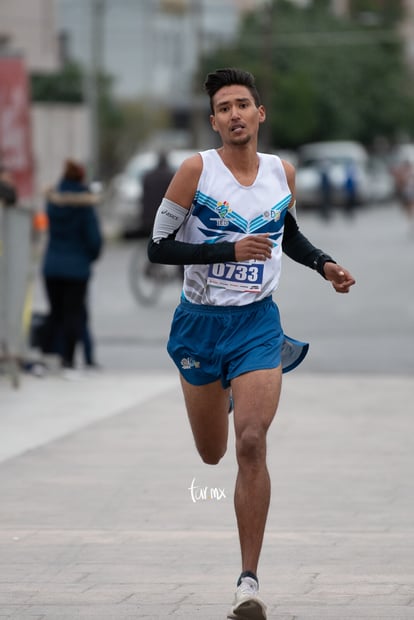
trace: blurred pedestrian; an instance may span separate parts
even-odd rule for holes
[[[162,199],[165,194],[170,183],[174,175],[174,171],[169,164],[166,152],[159,152],[158,159],[156,166],[145,174],[143,178],[142,209],[142,230],[143,236],[148,237],[150,236],[156,213]]]
[[[406,158],[402,163],[395,171],[395,176],[398,196],[402,206],[413,228],[414,233],[414,166],[413,162]]]
[[[355,165],[353,162],[348,162],[345,169],[345,184],[344,182],[345,198],[344,207],[345,215],[349,218],[353,218],[355,214],[356,209],[358,200],[357,173]]]
[[[57,186],[48,192],[46,209],[49,223],[48,232],[48,240],[43,265],[44,282],[50,308],[45,347],[49,351],[60,351],[65,378],[74,378],[76,345],[81,341],[85,326],[87,295],[88,284],[91,276],[91,265],[99,256],[102,246],[102,236],[98,219],[94,208],[98,201],[98,196],[90,191],[85,182],[85,171],[82,165],[72,160],[66,160],[62,177]]]
[[[332,213],[332,186],[329,171],[329,166],[328,162],[322,162],[320,170],[320,195],[319,212],[323,220],[327,221],[331,219]]]
[[[86,298],[83,309],[83,325],[81,339],[81,343],[83,355],[84,366],[86,370],[97,370],[101,369],[101,365],[96,361],[95,345],[95,341],[93,337],[90,324],[89,307],[89,302]]]
[[[1,165],[0,166],[0,202],[7,206],[14,206],[17,202],[17,193],[13,178],[11,173],[8,169]]]

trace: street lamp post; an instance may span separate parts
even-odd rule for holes
[[[91,0],[90,26],[91,44],[91,59],[87,92],[90,114],[90,158],[89,167],[92,180],[99,180],[101,172],[101,166],[100,149],[101,145],[100,134],[100,128],[99,81],[102,70],[104,45],[103,39],[104,14],[106,7],[106,0]]]
[[[203,107],[204,97],[202,97],[199,86],[195,79],[200,63],[202,56],[204,44],[203,11],[203,0],[193,0],[192,7],[192,14],[194,26],[195,40],[195,50],[194,54],[195,62],[195,68],[192,87],[192,115],[191,113],[193,147],[197,149],[201,148],[204,118]]]
[[[262,55],[263,77],[261,88],[261,93],[264,105],[270,109],[272,96],[273,74],[274,69],[272,64],[273,52],[273,27],[275,11],[275,0],[267,0],[263,7],[262,28]],[[269,124],[265,123],[261,129],[261,142],[263,150],[269,150],[271,143],[271,133]]]

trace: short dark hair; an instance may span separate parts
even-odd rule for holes
[[[219,69],[207,75],[204,85],[204,88],[210,99],[210,106],[212,114],[214,114],[213,97],[223,86],[238,85],[246,86],[249,90],[254,99],[256,105],[258,108],[261,104],[260,96],[257,89],[254,76],[250,72],[235,68],[226,68],[222,69]]]

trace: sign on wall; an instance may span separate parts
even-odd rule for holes
[[[17,56],[7,57],[0,57],[0,164],[10,170],[17,187],[19,199],[29,199],[33,194],[33,165],[31,131],[30,114],[30,100],[29,81],[23,59]]]

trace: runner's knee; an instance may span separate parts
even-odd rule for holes
[[[249,462],[249,463],[262,461],[266,455],[266,434],[264,430],[258,427],[250,427],[243,430],[237,439],[236,446],[237,458],[239,462]]]

